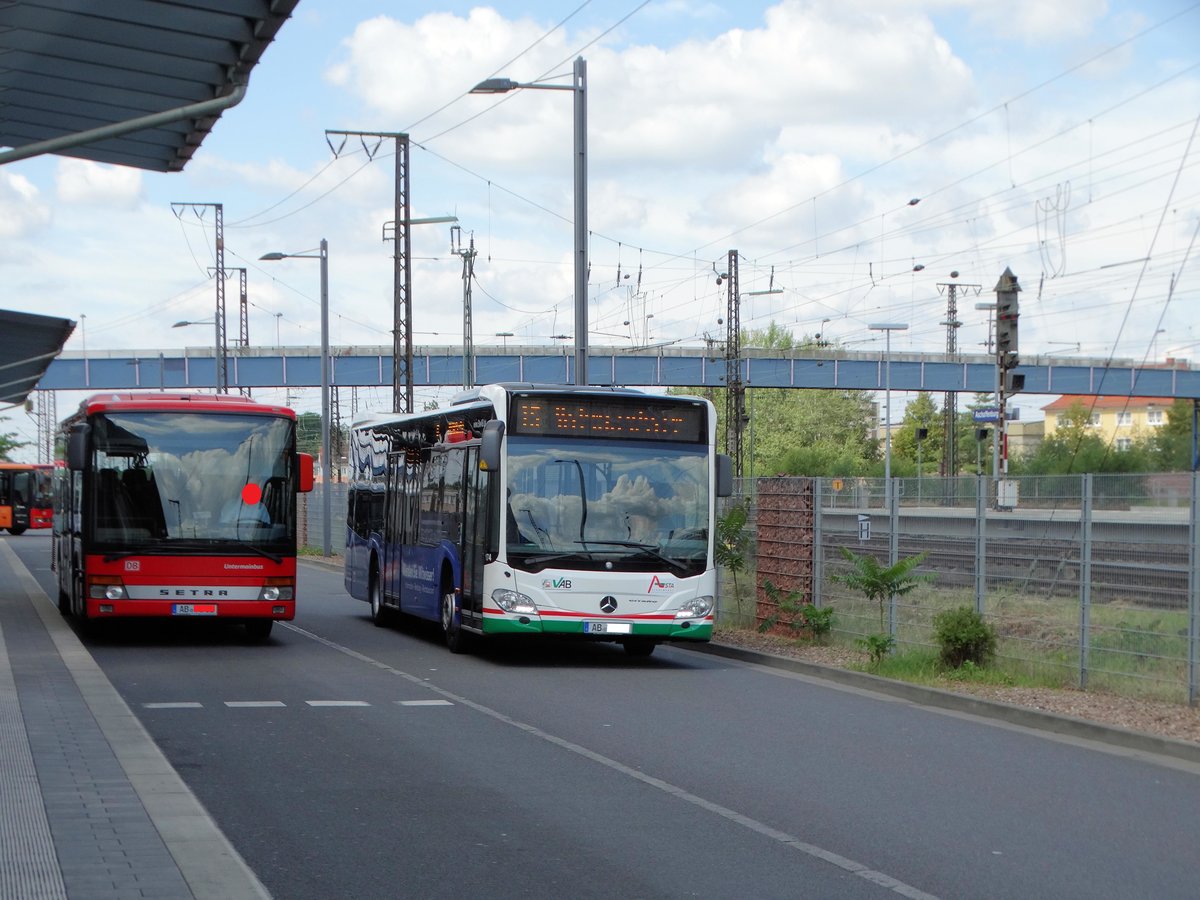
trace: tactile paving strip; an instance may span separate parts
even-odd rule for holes
[[[0,897],[41,898],[67,898],[58,863],[11,666],[3,628],[0,624]]]

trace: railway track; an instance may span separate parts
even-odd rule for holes
[[[1186,610],[1188,606],[1188,557],[1187,546],[1094,542],[1091,555],[1091,601],[1102,603],[1125,602],[1156,609]],[[1064,540],[992,538],[987,541],[985,566],[988,588],[1008,587],[1020,593],[1046,597],[1080,597],[1080,543]],[[902,558],[925,551],[929,553],[921,570],[934,573],[939,586],[973,588],[975,581],[975,546],[973,540],[900,535],[898,553]],[[857,534],[824,533],[822,543],[827,570],[842,563],[839,548],[845,547],[857,553],[868,552],[886,564],[888,556],[887,535],[859,544]]]

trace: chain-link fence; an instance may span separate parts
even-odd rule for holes
[[[933,619],[941,610],[970,605],[998,631],[1000,664],[1086,687],[1102,687],[1123,693],[1197,701],[1200,578],[1197,573],[1197,476],[1192,474],[1021,477],[999,482],[983,477],[894,479],[895,501],[889,504],[883,479],[839,478],[779,478],[743,480],[725,504],[743,503],[747,510],[745,571],[723,572],[718,622],[749,629],[786,617],[780,601],[833,607],[835,639],[850,641],[881,633],[893,635],[899,648],[935,648]],[[928,579],[908,594],[873,604],[838,581],[852,566],[844,554],[870,555],[884,565],[925,552],[919,572]]]

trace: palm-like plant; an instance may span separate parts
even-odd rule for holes
[[[884,601],[893,596],[903,596],[932,577],[913,572],[927,558],[928,550],[913,556],[904,558],[889,566],[885,566],[872,556],[856,554],[843,547],[840,553],[852,566],[850,572],[831,576],[832,580],[860,592],[869,600],[877,602],[880,616],[880,632],[884,631]]]
[[[746,554],[748,539],[745,530],[748,519],[748,512],[746,503],[740,501],[731,505],[723,516],[718,516],[716,522],[716,532],[714,544],[714,557],[717,564],[731,573],[733,581],[734,591],[740,618],[741,608],[741,596],[737,578],[738,573],[744,571],[747,565]]]

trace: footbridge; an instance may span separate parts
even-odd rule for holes
[[[779,351],[744,349],[738,370],[744,387],[757,388],[880,390],[988,393],[994,390],[996,370],[993,356],[891,352],[889,365],[883,354],[829,350]],[[53,361],[36,388],[40,390],[118,390],[141,389],[210,390],[215,386],[215,352],[211,348],[65,352]],[[1068,359],[1036,356],[1024,359],[1014,373],[1024,376],[1023,393],[1200,399],[1200,368],[1143,366],[1132,360]],[[589,351],[589,376],[591,385],[712,388],[726,385],[728,361],[701,348],[676,347],[627,348],[593,346]],[[320,348],[299,346],[278,348],[230,348],[227,358],[229,388],[309,388],[321,385]],[[481,348],[473,356],[474,383],[509,382],[572,383],[574,363],[571,347],[529,347]],[[342,347],[330,349],[332,386],[392,387],[391,347]],[[413,386],[452,386],[462,384],[462,357],[460,347],[416,347],[413,368]]]

